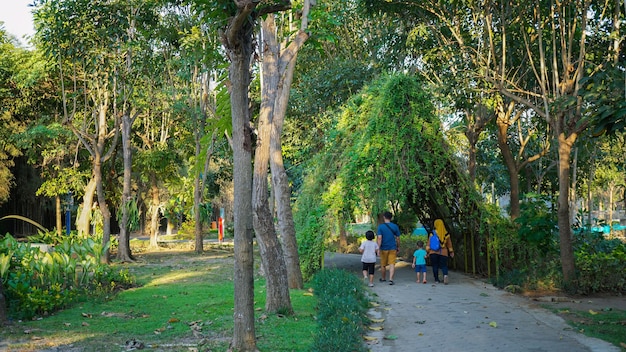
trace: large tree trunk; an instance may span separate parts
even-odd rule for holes
[[[294,289],[299,289],[303,288],[303,278],[299,261],[298,248],[291,204],[291,193],[288,178],[284,167],[280,145],[279,138],[277,143],[272,136],[272,141],[270,162],[272,175],[272,183],[275,196],[275,200],[277,212],[279,234],[282,241],[288,280],[289,288]]]
[[[118,241],[117,259],[122,262],[131,262],[133,260],[130,248],[129,210],[128,204],[131,202],[131,176],[132,168],[131,137],[131,132],[132,118],[125,113],[122,117],[122,137],[123,159],[124,170],[123,173],[123,187],[121,203],[122,216],[120,226],[120,231]]]
[[[563,276],[564,283],[566,288],[571,288],[575,278],[575,265],[572,241],[572,236],[570,224],[569,199],[570,171],[570,157],[573,145],[578,135],[572,134],[567,138],[562,131],[556,130],[558,132],[559,172],[559,180],[558,211],[557,209],[560,244],[560,253]]]
[[[79,236],[86,237],[90,234],[90,224],[92,208],[94,194],[96,189],[96,184],[95,179],[96,178],[92,177],[86,187],[85,186],[81,211],[78,217],[76,226]]]
[[[252,52],[253,24],[248,18],[256,5],[250,0],[247,5],[238,8],[237,15],[232,20],[223,39],[225,48],[228,52],[231,60],[229,71],[231,86],[231,107],[232,129],[234,200],[233,208],[234,226],[234,257],[235,261],[234,270],[234,310],[233,315],[234,321],[232,349],[239,351],[256,351],[256,341],[254,321],[254,294],[252,209],[251,204],[252,188],[252,174],[251,161],[252,149],[248,90],[250,82],[250,63]]]
[[[299,49],[308,38],[306,32],[307,24],[306,20],[309,10],[309,1],[305,1],[302,14],[303,21],[300,32],[293,42],[279,57],[277,70],[279,78],[271,126],[270,149],[270,163],[272,179],[272,184],[275,196],[275,202],[277,210],[278,228],[285,258],[289,288],[299,289],[303,288],[303,279],[299,259],[298,249],[291,205],[291,192],[288,177],[284,167],[282,155],[282,145],[281,138],[296,61]],[[275,37],[276,32],[272,29],[266,36],[272,36],[273,40],[270,44],[275,46],[275,51],[279,53],[280,47]]]
[[[572,166],[572,174],[570,182],[571,182],[569,190],[569,212],[570,212],[569,216],[570,222],[575,219],[578,211],[576,189],[578,169],[577,165],[578,163],[578,148],[574,148],[574,152]]]
[[[262,23],[263,42],[262,47],[264,48],[262,66],[261,95],[262,99],[257,130],[258,132],[255,155],[252,201],[253,207],[253,223],[258,242],[265,271],[267,284],[265,309],[269,312],[287,311],[292,312],[291,302],[289,293],[287,276],[282,248],[275,231],[272,214],[269,209],[268,190],[268,176],[270,143],[272,124],[279,79],[278,65],[279,49],[275,44],[275,39],[273,35],[274,25],[274,15],[269,15]]]

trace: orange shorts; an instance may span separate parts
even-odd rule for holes
[[[389,265],[395,265],[396,260],[397,256],[397,252],[394,248],[394,250],[381,250],[380,253],[380,262],[382,267]]]

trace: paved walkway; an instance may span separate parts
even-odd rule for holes
[[[619,348],[604,341],[587,337],[573,330],[559,317],[542,308],[525,298],[508,293],[480,280],[455,272],[450,272],[450,285],[434,284],[432,268],[428,267],[428,284],[416,283],[415,274],[409,263],[401,262],[396,266],[395,285],[377,282],[380,275],[377,267],[375,286],[371,289],[379,306],[371,309],[368,314],[375,318],[383,318],[384,322],[372,326],[383,326],[382,330],[372,331],[367,334],[377,339],[370,344],[371,352],[410,351],[483,352],[499,351],[514,352],[576,352],[580,351],[607,352],[620,352]],[[342,268],[361,276],[360,254],[326,254],[325,266]]]

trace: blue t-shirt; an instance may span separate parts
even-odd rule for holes
[[[416,258],[415,263],[417,265],[424,265],[426,264],[426,260],[425,257],[427,254],[426,250],[422,248],[416,250],[413,255]]]
[[[382,236],[381,244],[380,246],[380,250],[398,250],[396,243],[396,237],[399,237],[400,233],[399,227],[395,224],[390,222],[388,223],[383,223],[378,226],[377,231],[378,236]]]

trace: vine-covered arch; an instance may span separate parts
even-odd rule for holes
[[[319,201],[324,210],[320,213],[329,216],[351,213],[357,207],[368,209],[374,216],[391,207],[395,212],[410,212],[427,224],[436,218],[443,218],[452,235],[457,254],[456,266],[467,271],[480,272],[486,263],[480,263],[478,254],[485,245],[478,236],[482,205],[481,199],[469,181],[466,171],[460,167],[456,156],[445,140],[431,95],[418,78],[405,75],[389,75],[373,82],[351,98],[349,102],[341,109],[334,128],[327,132],[325,150],[314,158],[305,185],[315,185],[316,191],[303,199]],[[305,187],[302,194],[309,194]]]

